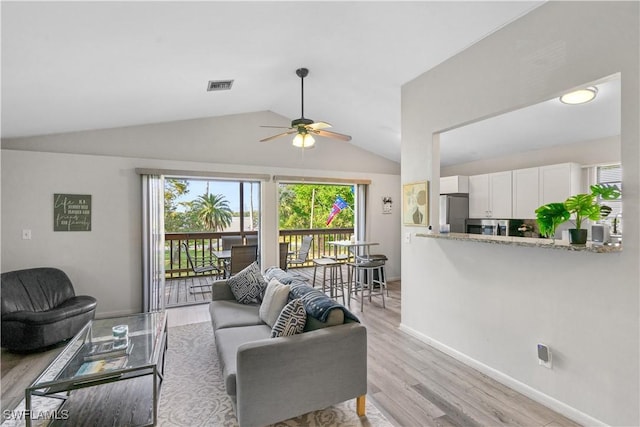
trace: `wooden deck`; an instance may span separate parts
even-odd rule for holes
[[[167,308],[207,303],[211,301],[211,288],[208,286],[203,286],[211,283],[216,278],[201,276],[193,278],[193,286],[201,285],[201,287],[191,289],[192,285],[192,278],[167,279],[165,283],[165,294],[166,298],[165,303]]]

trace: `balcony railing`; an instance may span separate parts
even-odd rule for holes
[[[253,235],[257,235],[257,231],[240,233],[236,232],[205,232],[183,233],[165,233],[165,279],[189,276],[193,276],[194,274],[189,264],[183,247],[183,243],[187,242],[192,259],[198,265],[205,263],[213,257],[212,252],[222,249],[221,237],[226,236],[240,236],[244,237]]]
[[[306,263],[297,265],[296,267],[308,267],[313,265],[312,260],[315,258],[320,258],[324,256],[334,256],[336,248],[328,242],[339,240],[349,240],[351,236],[354,232],[353,228],[336,228],[334,229],[309,229],[287,230],[280,230],[280,242],[285,242],[289,243],[289,251],[297,251],[301,245],[303,237],[309,235],[313,236],[313,243]],[[347,249],[343,247],[338,248],[338,254],[346,253]]]
[[[193,276],[194,274],[189,265],[182,244],[186,242],[193,260],[198,264],[209,261],[212,257],[212,252],[222,249],[221,237],[226,236],[256,236],[257,231],[240,233],[236,232],[205,232],[183,233],[165,233],[165,275],[167,279]],[[304,267],[313,266],[312,259],[335,254],[335,248],[328,243],[335,240],[348,240],[354,232],[353,228],[336,228],[332,229],[312,229],[290,230],[280,230],[279,242],[288,242],[290,251],[295,251],[301,246],[303,236],[313,235],[313,243],[306,263],[296,267]],[[339,248],[338,254],[346,253],[346,248]]]

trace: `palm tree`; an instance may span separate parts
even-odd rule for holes
[[[231,225],[232,219],[232,212],[229,207],[229,203],[222,194],[215,195],[213,194],[205,194],[198,197],[193,203],[193,208],[196,213],[199,220],[207,229],[215,231],[222,231],[226,228]]]

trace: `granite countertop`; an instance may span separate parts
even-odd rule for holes
[[[552,239],[536,238],[505,236],[498,236],[460,233],[416,233],[416,237],[423,237],[449,240],[470,241],[483,243],[509,245],[573,251],[577,251],[599,253],[616,253],[622,251],[622,244],[594,244],[588,241],[586,245],[570,245],[567,241],[556,239],[554,243]]]

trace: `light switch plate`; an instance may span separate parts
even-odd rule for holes
[[[30,240],[32,236],[31,230],[29,229],[23,229],[22,232],[22,239],[25,240]]]

